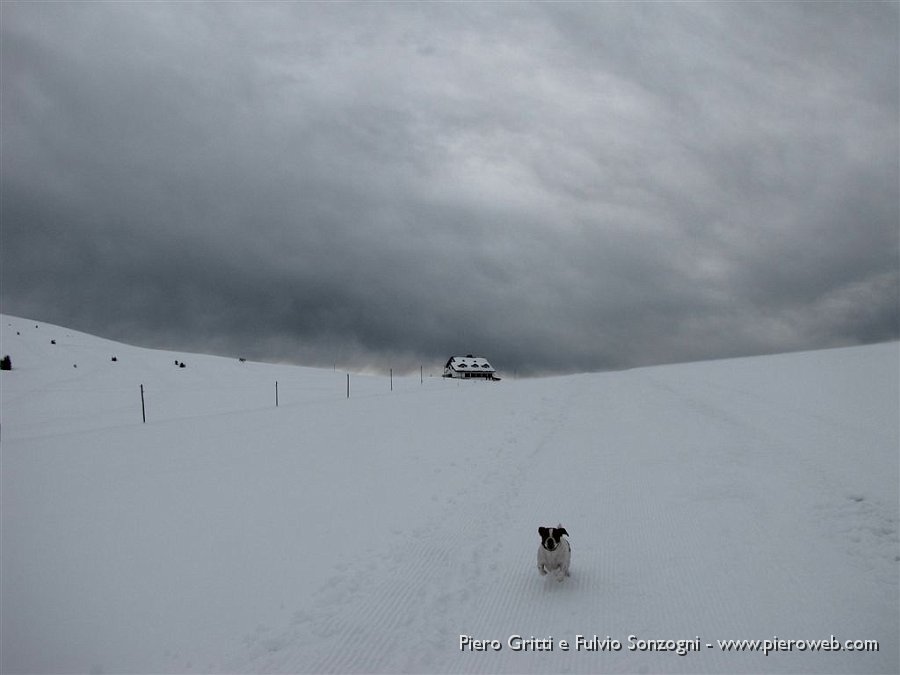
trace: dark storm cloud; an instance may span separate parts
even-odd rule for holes
[[[507,371],[585,370],[897,339],[899,318],[898,203],[898,10],[891,3],[567,3],[539,4],[187,3],[2,3],[2,53],[2,288],[2,310],[141,343],[352,367],[438,363],[450,353],[484,353]]]

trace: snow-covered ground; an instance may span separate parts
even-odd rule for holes
[[[896,673],[900,668],[898,505],[900,414],[898,343],[834,350],[497,383],[447,381],[426,368],[425,378],[374,376],[351,375],[348,400],[345,373],[131,347],[30,320],[2,315],[2,352],[12,357],[13,371],[2,373],[0,664],[3,672],[741,672]],[[572,576],[561,583],[537,573],[538,525],[565,525],[573,549]],[[719,640],[767,640],[779,651],[726,651]],[[879,651],[848,651],[846,641],[877,640]],[[462,635],[487,642],[487,652],[461,648]],[[814,651],[804,640],[824,640],[842,650]],[[141,421],[140,385],[144,385],[147,423]]]

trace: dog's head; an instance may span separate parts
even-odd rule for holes
[[[541,544],[543,548],[549,551],[554,551],[559,545],[562,536],[564,535],[568,536],[568,532],[560,524],[556,527],[539,527],[538,531],[541,538]]]

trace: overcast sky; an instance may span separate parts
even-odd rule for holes
[[[0,8],[2,311],[138,344],[346,368],[440,368],[450,354],[482,354],[507,373],[568,372],[897,340],[900,322],[900,67],[898,3],[271,3],[3,2]]]

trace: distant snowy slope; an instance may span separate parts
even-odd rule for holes
[[[351,375],[351,398],[346,397],[346,373],[130,347],[34,321],[0,315],[0,351],[11,356],[14,370],[0,374],[0,671],[14,672],[819,672],[900,672],[898,488],[900,477],[900,344],[874,346],[499,383],[449,381],[438,377],[383,377]],[[571,534],[573,575],[562,583],[537,575],[537,527],[562,522]],[[767,639],[778,651],[728,651],[718,643],[730,639]],[[833,637],[843,649],[824,651],[789,641]],[[460,636],[499,643],[500,650],[461,650]],[[878,651],[847,651],[847,640],[877,640]],[[514,650],[516,634],[541,651]],[[605,651],[575,648],[577,636]],[[141,423],[141,384],[145,392],[147,424]]]

